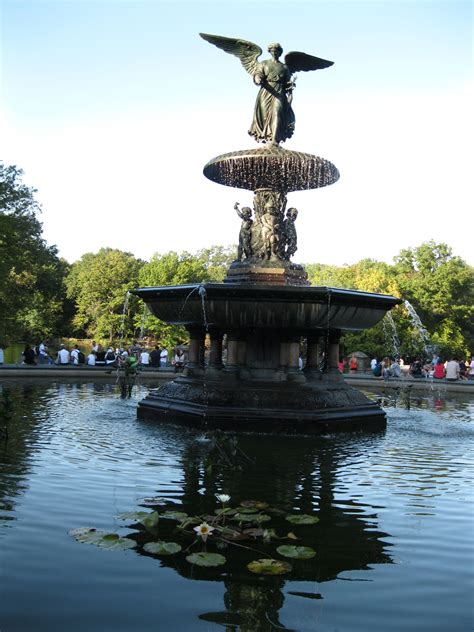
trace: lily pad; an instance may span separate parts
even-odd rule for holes
[[[188,514],[184,512],[176,511],[166,511],[161,514],[162,518],[166,519],[175,520],[179,522],[180,522],[188,518]]]
[[[240,502],[241,507],[250,508],[255,508],[259,510],[265,509],[269,507],[268,503],[262,501],[252,500],[248,500],[244,501]]]
[[[286,545],[282,545],[277,548],[277,552],[281,555],[285,557],[297,559],[309,559],[315,556],[316,552],[311,547],[301,546]]]
[[[172,555],[181,551],[182,547],[177,543],[173,542],[158,541],[156,542],[149,542],[144,545],[144,550],[149,553],[160,555]]]
[[[294,524],[304,525],[315,524],[319,522],[319,518],[316,516],[305,514],[297,514],[293,515],[287,515],[286,520]]]
[[[258,508],[253,506],[249,507],[243,506],[239,506],[237,509],[237,513],[242,513],[249,514],[256,513],[260,510]]]
[[[226,563],[226,559],[223,555],[215,553],[201,552],[197,552],[187,556],[186,559],[190,563],[205,567],[213,567],[222,565]]]
[[[291,572],[292,568],[290,564],[284,561],[272,559],[260,559],[254,561],[247,564],[247,568],[253,573],[257,574],[272,575],[278,575],[287,573]]]
[[[70,530],[70,535],[75,538],[79,542],[89,544],[93,544],[101,548],[112,550],[124,550],[136,547],[137,543],[134,541],[127,538],[123,538],[115,533],[109,533],[90,527],[83,527],[81,528]]]
[[[129,512],[123,512],[117,515],[117,519],[124,520],[132,520],[140,522],[149,515],[150,515],[150,512],[142,511],[131,511]]]
[[[167,503],[169,499],[157,496],[153,496],[155,497],[146,497],[139,500],[139,504],[144,505],[156,505],[163,504]]]
[[[254,521],[255,519],[255,514],[243,513],[235,513],[230,519],[234,521],[241,522],[245,522],[249,523]]]
[[[253,521],[257,522],[259,524],[265,522],[267,522],[271,520],[271,516],[264,514],[258,514],[253,516]]]
[[[140,520],[140,523],[147,529],[151,529],[155,528],[158,524],[159,520],[159,516],[158,512],[152,512],[147,514],[144,518]]]

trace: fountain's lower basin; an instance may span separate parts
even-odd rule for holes
[[[395,297],[326,287],[284,286],[249,284],[205,284],[137,289],[133,292],[145,301],[155,316],[168,323],[184,325],[190,334],[189,358],[183,374],[150,394],[139,404],[138,417],[207,427],[264,432],[327,432],[360,428],[380,430],[386,426],[385,413],[359,391],[345,383],[338,369],[340,335],[345,331],[359,331],[375,325],[400,300]],[[300,346],[302,337],[306,339],[307,355],[304,371],[300,366]],[[222,354],[224,334],[226,338],[226,358]],[[209,335],[210,346],[206,349],[206,339]]]

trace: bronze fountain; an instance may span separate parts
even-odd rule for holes
[[[190,339],[188,361],[182,374],[149,394],[138,406],[138,417],[215,428],[264,432],[316,433],[364,428],[376,430],[385,428],[386,418],[383,409],[346,383],[338,368],[340,339],[344,332],[360,331],[376,324],[401,300],[391,296],[327,287],[310,287],[304,267],[290,261],[297,250],[296,221],[298,210],[287,206],[287,193],[327,186],[339,180],[339,172],[330,161],[310,154],[282,149],[280,144],[293,135],[295,123],[292,102],[295,72],[327,68],[334,63],[304,53],[290,52],[281,63],[282,47],[275,43],[268,46],[272,58],[259,62],[262,48],[248,41],[201,33],[202,38],[238,58],[259,89],[249,134],[263,146],[220,155],[204,166],[204,175],[217,184],[254,191],[253,208],[233,205],[241,221],[237,257],[228,270],[224,282],[136,289],[134,293],[144,300],[154,315],[167,323],[186,326]],[[300,367],[300,349],[303,340],[306,346],[306,364]],[[207,340],[210,346],[208,358],[204,358]]]

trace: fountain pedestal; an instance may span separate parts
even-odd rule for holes
[[[138,417],[163,421],[167,420],[201,427],[266,432],[314,433],[358,428],[379,429],[386,427],[385,413],[359,391],[346,384],[337,367],[340,335],[346,331],[356,331],[375,325],[399,300],[394,297],[325,287],[290,286],[226,283],[209,283],[192,285],[136,289],[134,293],[143,299],[155,315],[168,323],[185,325],[190,335],[189,359],[182,375],[152,392],[139,404]],[[307,361],[304,370],[300,366],[300,346],[302,338],[307,340]],[[222,344],[225,335],[227,358],[223,359]],[[205,355],[206,335],[210,351]]]

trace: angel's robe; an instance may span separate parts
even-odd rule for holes
[[[260,89],[256,101],[253,120],[249,132],[258,142],[269,142],[277,144],[291,137],[294,131],[295,123],[295,117],[290,103],[291,93],[290,87],[291,74],[286,65],[278,61],[266,60],[259,63],[254,76],[261,78]]]

